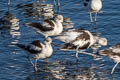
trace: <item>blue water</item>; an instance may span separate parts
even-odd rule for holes
[[[43,60],[39,60],[38,63],[38,67],[39,71],[36,75],[33,71],[32,65],[29,63],[26,57],[27,56],[24,52],[24,51],[15,46],[16,43],[29,43],[34,40],[43,40],[43,36],[42,36],[38,34],[32,29],[23,25],[27,22],[34,21],[38,20],[32,17],[34,16],[29,16],[26,14],[25,7],[18,7],[18,5],[23,5],[33,3],[37,0],[11,0],[10,12],[18,19],[19,19],[19,24],[17,27],[13,27],[10,29],[1,29],[0,32],[0,80],[113,80],[120,80],[120,69],[119,64],[117,67],[113,75],[110,75],[111,70],[114,65],[113,61],[106,57],[102,57],[102,59],[98,60],[94,60],[93,57],[89,56],[90,55],[79,54],[79,63],[77,66],[75,63],[75,52],[67,52],[57,50],[59,46],[57,45],[61,44],[61,42],[53,40],[53,43],[54,51],[53,55],[49,58],[48,63]],[[114,44],[119,42],[120,38],[120,10],[119,6],[120,8],[119,0],[103,0],[103,7],[102,9],[103,13],[99,13],[97,17],[97,22],[98,30],[101,34],[101,36],[106,37],[108,40],[108,46],[110,46]],[[82,2],[82,0],[60,0],[61,2],[61,14],[62,14],[66,17],[72,18],[71,19],[74,24],[75,29],[76,28],[80,27],[84,28],[89,29],[89,16],[85,9],[84,8]],[[0,0],[0,19],[4,16],[8,9],[7,4],[7,0]],[[52,3],[52,0],[49,0],[48,3]]]

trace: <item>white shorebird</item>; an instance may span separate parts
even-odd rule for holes
[[[113,46],[108,48],[109,49],[101,50],[100,49],[99,54],[102,55],[107,56],[111,59],[116,63],[112,69],[111,73],[112,75],[116,67],[120,62],[120,43],[117,43],[117,44]]]
[[[89,48],[94,44],[95,44],[97,40],[96,39],[92,34],[92,33],[87,30],[77,29],[79,30],[73,29],[71,29],[62,33],[60,34],[62,35],[60,35],[55,38],[61,41],[66,43],[61,47],[61,50],[74,50],[75,48],[76,52],[76,60],[78,63],[78,51],[81,50]],[[106,45],[107,41],[106,39],[104,43],[100,43],[98,44],[105,45]],[[100,42],[102,41],[97,41]]]
[[[39,33],[45,36],[46,37],[50,36],[59,35],[63,30],[63,25],[62,24],[63,20],[63,16],[62,15],[58,15],[55,17],[55,21],[53,20],[44,20],[44,22],[42,23],[38,23],[34,22],[30,23],[26,23],[26,25],[31,27],[37,31]]]
[[[51,56],[53,52],[53,49],[51,45],[52,41],[53,40],[49,37],[48,36],[42,44],[39,40],[36,40],[32,42],[32,43],[27,45],[23,44],[18,44],[16,45],[22,49],[27,52],[28,56],[28,58],[34,68],[35,72],[37,72],[37,60],[42,59],[43,59],[47,58]],[[33,63],[30,58],[31,58],[35,59],[35,63],[33,65]]]
[[[92,46],[90,46],[91,49],[95,51],[99,48],[103,46],[106,46],[107,44],[107,39],[106,38],[94,36],[95,42]],[[60,49],[61,50],[66,50],[73,51],[78,47],[73,44],[67,43],[66,43],[62,45]],[[83,49],[81,48],[79,48],[79,50]],[[87,48],[82,48],[84,49],[85,49]]]
[[[90,19],[91,23],[96,22],[97,13],[100,12],[100,11],[102,7],[102,0],[84,0],[83,3],[84,5],[87,9],[90,15]],[[92,13],[95,13],[94,22],[93,20]]]

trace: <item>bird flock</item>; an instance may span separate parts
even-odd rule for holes
[[[90,29],[91,31],[84,29],[81,28],[77,29],[73,28],[73,24],[70,20],[69,18],[65,18],[61,13],[60,15],[60,0],[56,1],[57,0],[53,0],[54,6],[50,4],[44,3],[43,5],[39,0],[39,6],[38,3],[36,7],[34,4],[35,9],[43,16],[43,20],[39,22],[29,22],[25,23],[25,26],[29,27],[35,30],[35,32],[36,32],[41,35],[44,36],[44,41],[42,42],[39,40],[35,40],[28,44],[22,44],[20,43],[16,44],[18,47],[25,51],[28,55],[28,59],[32,65],[36,73],[38,71],[37,66],[37,60],[41,59],[45,59],[51,56],[54,51],[52,45],[52,40],[51,36],[52,36],[56,37],[54,39],[65,43],[60,46],[59,50],[66,51],[76,51],[75,58],[76,56],[76,62],[78,65],[79,61],[78,53],[83,53],[87,52],[85,50],[89,49],[96,50],[96,54],[97,52],[101,55],[106,56],[114,60],[115,64],[116,63],[111,72],[112,75],[114,71],[116,66],[119,64],[120,60],[120,43],[118,43],[115,45],[106,49],[102,50],[98,50],[99,48],[103,46],[107,46],[107,39],[104,37],[99,36],[101,35],[96,35],[96,32],[92,32],[93,29]],[[91,26],[89,27],[92,27],[93,23],[96,25],[96,20],[97,15],[100,11],[102,7],[102,0],[83,0],[83,4],[90,16],[90,22]],[[54,8],[57,7],[57,13],[54,12]],[[8,6],[10,6],[10,0],[8,0]],[[34,59],[35,60],[33,64],[33,61],[30,59]],[[95,16],[93,17],[92,13],[93,14],[94,12]],[[67,28],[66,26],[67,24]]]

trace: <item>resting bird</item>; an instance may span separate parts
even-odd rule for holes
[[[52,36],[59,35],[63,30],[63,25],[62,24],[63,20],[63,16],[62,15],[58,15],[55,17],[55,21],[53,20],[44,20],[44,22],[40,23],[32,22],[34,23],[26,23],[26,25],[31,27],[37,31],[39,33],[43,35],[47,38],[48,36]]]
[[[106,56],[113,60],[116,64],[115,65],[112,69],[111,73],[112,75],[117,65],[119,64],[120,60],[120,43],[117,43],[117,44],[113,46],[108,48],[109,49],[101,50],[100,49],[99,54],[102,55]]]
[[[28,56],[28,58],[34,68],[35,72],[37,72],[37,60],[42,59],[43,59],[47,58],[51,56],[53,52],[53,49],[51,45],[52,41],[53,40],[49,37],[48,36],[42,44],[39,40],[36,40],[31,43],[26,45],[27,44],[17,44],[17,46],[27,52]],[[33,63],[30,58],[31,58],[35,59],[35,63],[33,65]]]
[[[64,43],[66,44],[62,45],[61,50],[72,50],[76,49],[76,62],[78,62],[78,51],[81,50],[89,48],[94,44],[95,44],[96,40],[97,42],[96,38],[92,35],[92,33],[87,30],[79,29],[78,30],[74,29],[69,29],[71,30],[65,31],[55,38],[63,42],[66,42]],[[107,41],[105,39],[104,45],[106,45]],[[102,42],[101,44],[103,44]]]

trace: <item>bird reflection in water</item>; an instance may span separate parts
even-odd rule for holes
[[[47,62],[42,62],[38,65],[40,69],[39,70],[37,73],[31,72],[33,73],[30,73],[28,77],[27,76],[26,80],[55,80],[58,78],[55,78],[53,74],[52,74],[50,69],[51,69],[56,66],[53,66],[59,64],[59,61],[54,61],[56,62],[49,62],[45,63]]]
[[[97,52],[99,49],[100,48],[104,46],[107,46],[107,38],[101,36],[100,33],[96,32],[92,32],[92,33],[96,39],[96,43],[95,41],[94,45],[91,46],[92,52],[93,53],[97,53]]]
[[[3,29],[9,30],[9,31],[13,38],[14,38],[14,35],[20,35],[19,31],[18,33],[19,27],[19,19],[16,18],[14,14],[11,13],[10,6],[10,0],[8,0],[8,10],[0,20],[0,25],[1,23],[0,27],[1,31]],[[17,32],[16,33],[16,31],[17,31]]]
[[[51,4],[44,3],[40,1],[37,0],[36,2],[23,5],[22,3],[17,5],[17,7],[19,10],[20,12],[21,8],[23,12],[23,8],[25,10],[24,14],[28,17],[31,17],[39,19],[42,17],[45,19],[53,18],[54,13],[53,9],[53,5]]]
[[[86,67],[82,67],[79,65],[74,64],[73,62],[63,61],[54,61],[52,62],[51,62],[47,64],[46,63],[40,64],[40,67],[42,70],[36,74],[37,73],[30,73],[30,75],[25,79],[28,80],[108,80],[104,77],[106,76],[100,75],[100,74],[96,72],[97,67],[93,66]]]
[[[69,29],[74,27],[74,24],[69,17],[64,17],[63,22],[63,28],[65,29]]]
[[[8,12],[7,13],[6,11],[5,16],[2,17],[1,22],[1,29],[4,29],[9,30],[10,36],[11,34],[13,39],[15,36],[16,35],[20,36],[20,32],[18,31],[19,29],[19,19],[16,18],[12,13]]]
[[[10,46],[14,46],[17,42],[18,43],[19,38],[20,40],[20,35],[21,35],[19,31],[19,19],[16,18],[14,14],[12,14],[12,12],[10,10],[10,0],[8,0],[8,10],[4,15],[1,19],[0,17],[0,28],[1,36],[4,38],[6,39],[4,40],[9,39],[6,41],[8,41],[10,42],[6,45]]]

